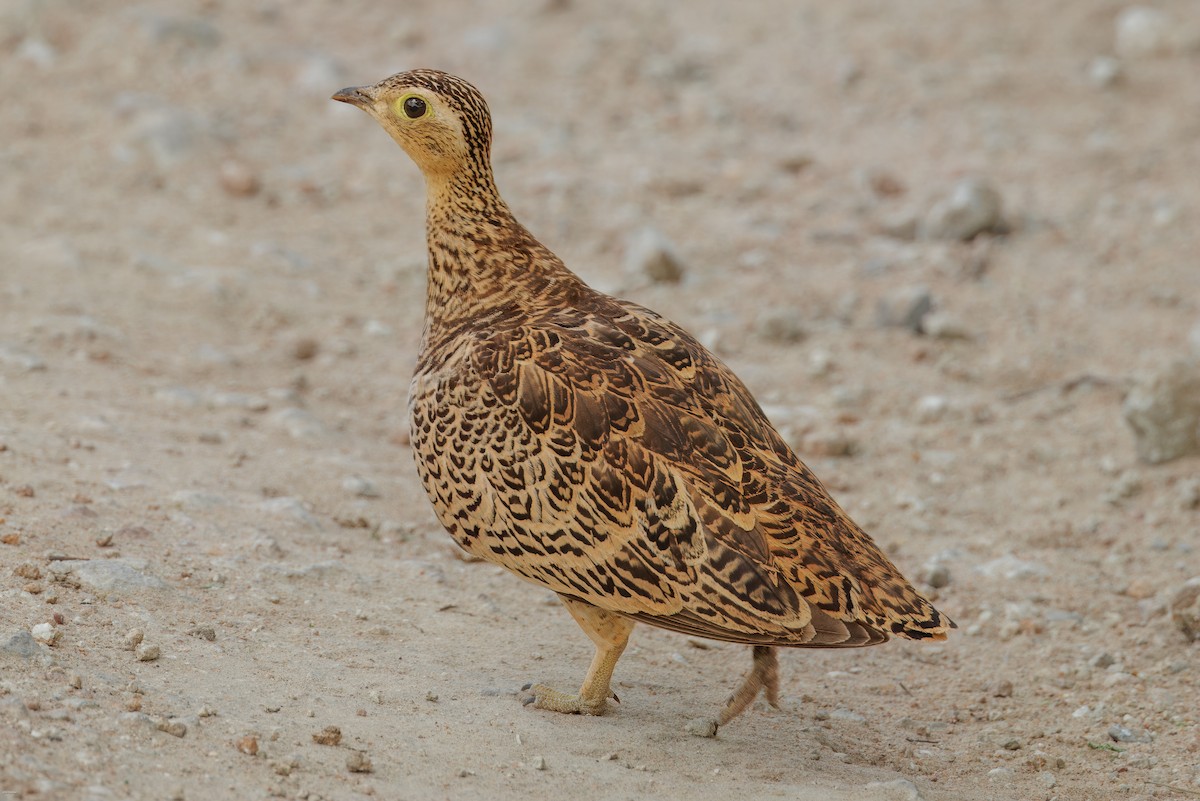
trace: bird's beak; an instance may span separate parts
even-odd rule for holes
[[[332,95],[332,99],[338,101],[350,104],[364,109],[372,103],[374,99],[370,92],[370,87],[347,87],[339,91]]]

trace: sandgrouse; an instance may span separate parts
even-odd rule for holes
[[[420,478],[442,523],[460,547],[556,593],[597,648],[578,695],[536,684],[525,688],[523,702],[562,713],[603,714],[613,671],[636,622],[752,647],[752,668],[716,718],[728,723],[762,692],[773,705],[779,697],[775,646],[844,647],[877,644],[891,637],[942,640],[954,624],[918,593],[784,442],[741,381],[690,334],[650,309],[592,290],[517,221],[497,191],[490,163],[491,117],[483,97],[472,85],[447,73],[422,69],[396,74],[374,85],[342,89],[332,98],[359,107],[374,117],[422,170],[427,188],[428,281],[424,331],[410,394],[411,439]]]

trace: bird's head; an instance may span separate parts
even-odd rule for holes
[[[456,77],[440,71],[420,69],[396,74],[370,86],[348,87],[333,94],[332,99],[357,106],[374,117],[428,177],[445,178],[467,170],[482,177],[490,174],[491,117],[486,102],[474,86]]]

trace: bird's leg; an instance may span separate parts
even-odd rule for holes
[[[615,666],[625,648],[634,623],[626,617],[602,610],[590,604],[559,596],[576,621],[595,644],[596,651],[578,696],[554,690],[541,684],[526,685],[521,696],[522,703],[544,709],[571,714],[601,715],[605,711],[609,697],[616,697],[611,693],[610,682]]]
[[[779,677],[776,647],[755,645],[752,650],[753,662],[752,669],[735,692],[728,699],[717,720],[719,725],[724,725],[742,713],[755,699],[762,689],[769,704],[775,708],[779,708]]]

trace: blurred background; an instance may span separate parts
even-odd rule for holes
[[[204,770],[214,747],[243,786],[424,790],[450,780],[429,762],[402,772],[385,721],[414,713],[394,699],[460,683],[492,720],[515,718],[562,752],[557,779],[510,781],[494,764],[530,764],[531,753],[511,754],[511,727],[480,736],[474,761],[458,759],[465,734],[431,731],[420,747],[477,774],[482,793],[555,793],[596,768],[584,731],[519,710],[505,692],[536,667],[569,684],[591,652],[568,618],[519,581],[455,560],[418,487],[407,446],[405,398],[424,313],[424,189],[420,173],[370,118],[328,96],[418,65],[452,71],[479,86],[494,110],[496,180],[519,219],[592,285],[648,305],[688,327],[742,376],[786,437],[854,515],[962,628],[955,641],[922,651],[896,645],[857,654],[784,655],[798,712],[723,735],[722,765],[768,752],[755,792],[796,781],[794,752],[838,786],[863,786],[866,766],[908,775],[930,798],[1159,797],[1200,792],[1195,659],[1200,478],[1200,8],[1194,1],[774,2],[294,2],[5,0],[0,22],[0,527],[2,563],[42,565],[10,577],[4,636],[46,619],[47,551],[104,558],[96,542],[114,531],[120,554],[177,589],[168,599],[112,606],[89,587],[61,590],[66,639],[14,659],[51,657],[95,688],[97,710],[58,724],[59,745],[0,734],[26,760],[0,776],[30,798],[87,785],[72,747],[166,792],[191,780],[160,779],[142,750],[98,735],[128,705],[126,654],[105,638],[136,623],[181,659],[143,677],[151,723],[227,697],[220,723],[198,721],[171,757]],[[237,643],[254,631],[296,667],[294,694],[332,720],[378,685],[398,694],[374,703],[355,747],[378,749],[374,777],[305,751],[306,778],[257,774],[225,741],[271,730],[312,751],[307,720],[261,717],[261,688],[230,678],[276,675]],[[688,649],[675,635],[639,630],[625,674],[650,721],[719,691],[743,669],[741,651]],[[700,797],[730,790],[703,756],[652,757],[659,726],[638,734],[658,786]],[[184,664],[201,657],[181,618],[209,619],[233,638],[224,664],[202,680]],[[361,641],[376,623],[354,615],[369,588],[371,602],[441,634],[424,650],[415,632]],[[32,673],[9,692],[65,705]],[[510,649],[533,618],[538,665]],[[644,721],[624,707],[603,729],[616,738]],[[440,704],[441,721],[464,728],[476,709]],[[613,786],[642,793],[644,777],[614,766]],[[476,616],[450,625],[437,609],[451,601]],[[329,653],[358,668],[318,668]]]

